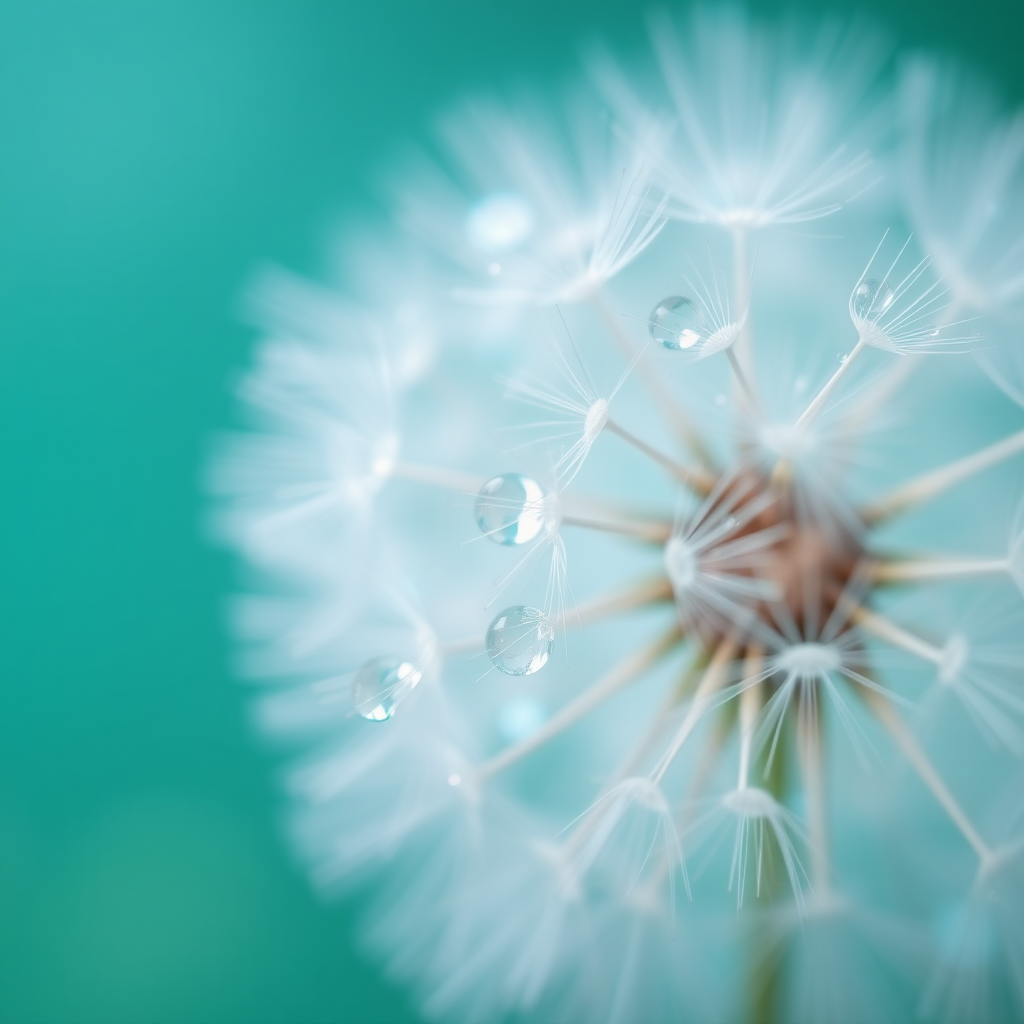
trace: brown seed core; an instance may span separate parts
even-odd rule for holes
[[[775,495],[775,500],[724,540],[726,544],[770,530],[779,534],[778,538],[727,571],[767,582],[803,634],[808,630],[817,635],[828,620],[862,558],[863,548],[857,533],[837,517],[823,522],[802,512],[794,498],[791,483],[760,476],[752,479],[749,475],[738,479],[723,494],[717,507],[733,504],[731,496],[740,493],[747,495],[735,511],[740,512],[744,505],[770,491]],[[769,604],[761,602],[756,610],[761,620],[774,628],[779,628]],[[704,637],[713,645],[722,639],[722,630],[709,630],[717,635]]]

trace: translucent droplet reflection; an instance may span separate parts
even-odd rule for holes
[[[874,320],[884,313],[892,303],[894,296],[892,291],[887,282],[872,278],[862,281],[856,288],[853,300],[853,312],[858,319],[867,320]]]
[[[542,610],[526,606],[513,606],[499,613],[488,628],[485,641],[487,652],[493,664],[501,671],[509,675],[520,676],[532,674],[542,668],[548,661],[554,637],[553,625]]]
[[[421,680],[422,672],[411,663],[390,657],[379,657],[370,660],[359,669],[352,681],[352,697],[353,705],[361,716],[370,721],[383,721],[391,718],[397,706]]]
[[[506,546],[524,544],[534,539],[543,527],[545,511],[545,495],[539,485],[531,479],[520,474],[507,474],[492,478],[480,490],[475,507],[477,523],[484,534],[497,543]]]
[[[708,327],[704,311],[690,299],[682,296],[669,296],[657,304],[652,311],[649,318],[649,331],[652,338],[670,350],[683,350],[688,349],[707,336]]]

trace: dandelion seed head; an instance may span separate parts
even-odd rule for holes
[[[260,276],[246,310],[264,337],[238,391],[245,421],[214,457],[215,526],[247,562],[234,616],[242,669],[261,684],[256,720],[268,734],[304,752],[286,782],[292,837],[314,883],[329,890],[370,880],[370,947],[438,1019],[478,1023],[516,1017],[614,1022],[785,1020],[1017,1019],[1024,1008],[1024,820],[1019,787],[1000,804],[996,791],[1024,754],[1024,511],[1006,536],[1002,512],[1019,491],[1024,424],[970,447],[986,429],[961,362],[898,357],[975,354],[999,386],[1024,405],[1020,350],[1024,219],[1022,123],[925,61],[900,72],[896,107],[878,40],[837,27],[757,24],[734,8],[652,19],[650,53],[635,69],[593,50],[589,84],[506,103],[477,97],[438,119],[433,148],[391,168],[392,223],[346,243],[358,257],[334,290],[277,270]],[[890,138],[901,140],[890,162],[870,156]],[[917,948],[931,952],[935,977],[927,984]],[[812,235],[792,226],[831,219]],[[882,760],[891,786],[868,774]],[[913,885],[900,871],[912,851]]]

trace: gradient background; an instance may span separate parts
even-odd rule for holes
[[[360,900],[325,907],[310,893],[278,834],[274,765],[248,732],[243,692],[232,678],[221,610],[233,576],[229,559],[202,542],[199,476],[208,436],[232,418],[228,382],[247,357],[251,337],[234,315],[236,300],[254,266],[266,257],[307,273],[322,269],[333,226],[373,207],[372,172],[401,140],[422,131],[430,112],[465,90],[527,78],[553,79],[572,65],[576,43],[595,30],[620,46],[642,43],[638,3],[371,2],[360,3],[3,3],[0,7],[0,450],[2,454],[0,664],[0,1021],[21,1024],[414,1021],[412,1004],[359,955],[352,938]],[[904,46],[942,46],[983,67],[1010,99],[1024,98],[1024,2],[877,1],[814,6],[868,12]]]

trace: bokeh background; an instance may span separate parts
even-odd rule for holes
[[[416,1010],[357,950],[358,897],[326,907],[307,889],[281,838],[274,761],[253,741],[222,623],[232,564],[202,539],[201,469],[211,433],[232,421],[229,384],[253,340],[237,315],[239,296],[256,265],[269,258],[304,273],[322,273],[333,234],[346,219],[373,215],[375,172],[406,138],[421,136],[432,112],[467,90],[558,78],[573,65],[577,45],[596,32],[626,50],[643,46],[642,5],[631,1],[348,2],[0,3],[0,517],[0,669],[0,1019],[6,1024],[414,1022]],[[905,47],[944,48],[983,68],[1012,103],[1024,100],[1024,0],[876,0],[862,3],[754,3],[757,12],[812,8],[867,15]]]

